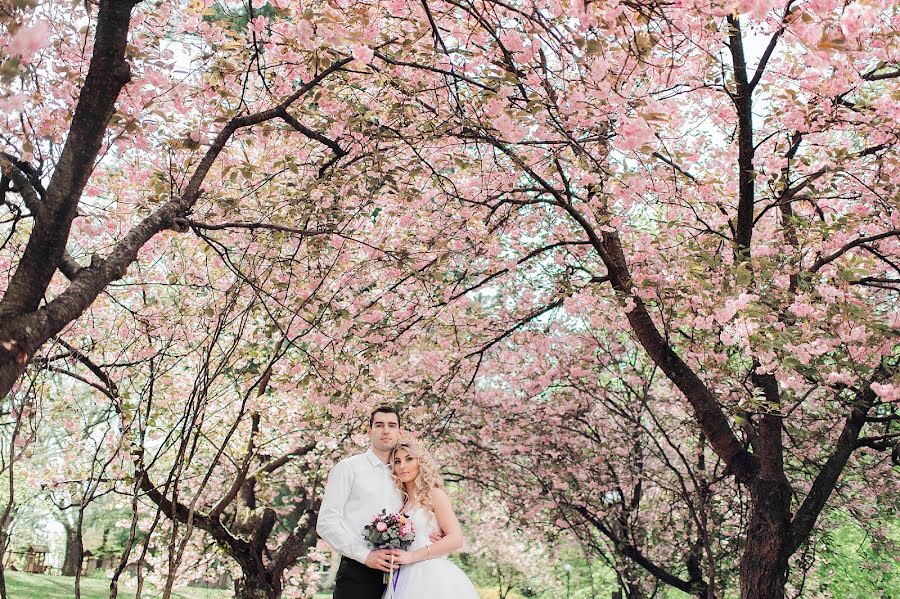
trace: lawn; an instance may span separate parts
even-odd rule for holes
[[[30,574],[18,572],[5,572],[6,582],[9,599],[71,599],[74,595],[74,578],[70,577]],[[109,581],[104,578],[84,578],[81,585],[81,599],[109,599]],[[190,587],[178,591],[173,595],[179,599],[225,599],[231,596],[230,592],[219,590]],[[133,599],[134,594],[125,589],[120,589],[119,595],[120,599]],[[149,593],[144,593],[143,598],[152,599],[157,596]]]
[[[74,578],[57,576],[30,574],[18,572],[5,572],[9,599],[71,599],[74,595]],[[105,578],[82,578],[81,591],[81,599],[109,599],[109,581]],[[178,599],[228,599],[234,595],[229,591],[191,587],[177,591],[173,596]],[[119,595],[120,599],[134,599],[134,594],[125,589],[120,589]],[[482,597],[489,599],[496,597],[496,592],[481,590]],[[331,599],[331,593],[317,594],[315,599]],[[157,595],[145,592],[142,599],[154,599]]]

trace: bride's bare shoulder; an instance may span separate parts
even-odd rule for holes
[[[437,505],[450,506],[451,504],[449,496],[444,489],[435,487],[431,493],[432,501]]]

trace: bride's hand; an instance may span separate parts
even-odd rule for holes
[[[394,563],[400,565],[405,565],[415,563],[416,561],[412,552],[405,551],[401,550],[395,550],[391,552],[394,554]]]

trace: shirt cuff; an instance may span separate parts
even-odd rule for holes
[[[360,545],[353,548],[353,554],[348,556],[362,564],[364,564],[368,554],[373,550],[365,545]]]

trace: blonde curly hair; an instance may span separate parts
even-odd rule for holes
[[[420,505],[428,511],[433,513],[434,507],[432,495],[432,489],[444,489],[444,483],[437,464],[430,452],[420,442],[410,439],[401,439],[391,452],[389,459],[392,470],[392,476],[395,484],[400,490],[404,500],[404,504],[408,503]],[[412,485],[412,491],[408,493],[403,482],[397,476],[393,475],[393,464],[396,453],[402,450],[407,451],[410,456],[417,459],[419,468],[418,474]]]

